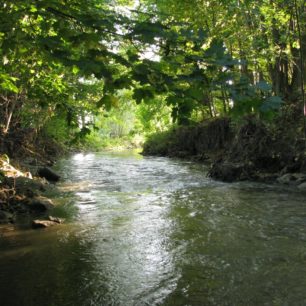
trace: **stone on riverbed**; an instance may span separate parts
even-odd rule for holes
[[[60,224],[64,222],[64,219],[62,218],[50,216],[49,217],[48,216],[49,220]]]
[[[47,167],[43,167],[38,170],[38,175],[41,177],[46,179],[51,182],[56,182],[60,180],[60,176],[52,170],[51,169]]]
[[[36,229],[43,228],[52,227],[50,226],[58,225],[59,223],[54,221],[46,220],[33,220],[32,225],[32,227]]]
[[[49,216],[49,220],[38,220],[40,219],[33,220],[32,225],[33,228],[37,229],[42,228],[46,228],[63,223],[64,219],[56,217]]]

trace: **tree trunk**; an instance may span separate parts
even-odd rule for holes
[[[14,98],[13,97],[11,101],[9,101],[7,105],[6,116],[5,120],[6,120],[4,129],[3,130],[3,131],[5,134],[8,133],[12,119],[13,114],[15,109],[18,98],[18,97],[17,93]]]

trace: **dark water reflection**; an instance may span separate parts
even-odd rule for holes
[[[60,209],[70,216],[71,222],[48,230],[11,232],[2,230],[0,240],[0,305],[78,305],[82,306],[93,305],[306,305],[306,209],[305,194],[281,187],[248,183],[226,184],[209,180],[206,176],[205,167],[191,163],[160,158],[145,158],[129,153],[114,154],[98,154],[78,155],[60,162],[58,167],[66,179],[61,188],[70,190],[76,211],[64,206]]]

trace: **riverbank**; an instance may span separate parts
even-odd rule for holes
[[[178,127],[164,133],[154,135],[148,139],[144,146],[143,154],[185,158],[206,162],[210,164],[210,169],[208,175],[212,178],[227,182],[231,182],[247,180],[265,182],[276,182],[289,185],[294,185],[301,189],[306,190],[306,165],[305,142],[302,138],[300,129],[299,131],[293,126],[290,128],[280,125],[279,129],[271,125],[270,126],[253,117],[248,117],[239,123],[232,122],[229,118],[221,118],[197,125],[184,127]]]
[[[25,220],[29,227],[45,227],[57,224],[62,220],[52,217],[51,212],[56,205],[53,201],[50,195],[55,193],[56,189],[55,182],[61,178],[48,167],[53,165],[56,159],[65,152],[63,147],[50,139],[38,138],[34,139],[29,130],[27,135],[25,130],[16,134],[2,134],[0,138],[0,220],[0,224],[14,224],[20,220]]]
[[[27,225],[27,227],[40,228],[52,226],[62,222],[62,220],[58,218],[54,218],[51,214],[56,205],[52,199],[52,194],[57,194],[57,189],[54,183],[55,181],[59,180],[59,176],[49,168],[45,167],[39,167],[33,176],[29,171],[25,172],[12,166],[6,158],[6,156],[2,156],[0,159],[0,170],[1,174],[0,181],[0,224],[14,224],[20,222]]]

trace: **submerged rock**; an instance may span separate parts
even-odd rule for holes
[[[50,216],[49,215],[48,219],[53,222],[59,223],[60,224],[64,222],[64,219],[62,218]]]
[[[38,170],[38,175],[41,177],[46,179],[51,182],[56,182],[60,180],[60,176],[52,170],[51,169],[47,167],[43,167]]]
[[[50,226],[58,225],[59,223],[54,221],[46,220],[33,220],[32,225],[32,227],[36,229],[43,228],[52,227]]]
[[[48,220],[38,220],[40,219],[33,220],[32,225],[33,228],[37,229],[41,228],[45,228],[60,224],[62,224],[64,221],[64,219],[56,217],[50,216],[49,215]]]

